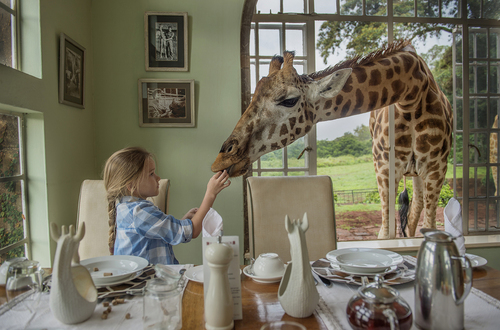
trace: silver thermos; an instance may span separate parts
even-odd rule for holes
[[[471,289],[472,283],[472,268],[468,258],[459,254],[452,235],[446,232],[437,230],[421,230],[424,234],[424,239],[418,252],[416,273],[414,318],[416,326],[421,329],[437,329],[441,330],[454,329],[464,329],[464,302]]]

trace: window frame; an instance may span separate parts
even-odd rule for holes
[[[26,145],[26,120],[25,115],[27,114],[22,113],[6,111],[0,109],[0,114],[18,117],[18,123],[19,145],[20,150],[19,155],[19,167],[20,173],[11,177],[0,177],[0,183],[11,182],[21,182],[21,187],[22,209],[24,217],[24,238],[17,242],[4,247],[0,248],[0,255],[6,254],[6,253],[23,245],[25,245],[25,256],[30,260],[32,256],[31,243],[31,234],[28,207],[28,189],[27,178]]]
[[[20,21],[21,13],[21,7],[19,1],[21,0],[11,0],[12,5],[13,3],[13,8],[10,7],[1,2],[0,3],[0,7],[12,15],[14,23],[13,26],[13,30],[11,27],[12,39],[12,53],[13,51],[12,58],[12,68],[19,70],[21,70],[21,37],[20,39],[21,34],[20,30],[21,25]]]
[[[304,0],[305,13],[308,9],[312,14],[299,13],[295,14],[283,14],[283,0],[280,0],[280,11],[275,14],[263,14],[256,12],[257,0],[245,0],[242,21],[241,40],[242,90],[242,113],[245,111],[250,101],[250,85],[246,79],[250,79],[249,59],[250,55],[250,49],[248,43],[250,36],[250,24],[257,22],[280,22],[287,23],[312,21],[313,27],[315,21],[335,20],[368,21],[383,22],[388,24],[388,40],[393,40],[394,23],[437,23],[452,24],[462,27],[463,50],[463,58],[464,66],[468,66],[468,32],[470,26],[491,27],[500,27],[500,22],[492,19],[468,18],[467,1],[458,1],[457,18],[443,17],[440,8],[437,17],[418,17],[418,2],[414,1],[415,7],[414,15],[411,17],[393,16],[393,8],[391,0],[387,2],[387,16],[368,16],[365,12],[365,0],[360,1],[363,5],[363,14],[356,16],[340,15],[340,3],[336,1],[336,14],[318,14],[314,12],[314,0]],[[394,239],[386,240],[339,242],[339,247],[364,246],[388,248],[401,251],[418,249],[423,238],[411,238],[401,239],[390,237]],[[488,231],[485,235],[478,235],[476,231],[473,236],[466,236],[467,247],[475,247],[496,246],[500,245],[500,234]],[[464,67],[463,82],[464,98],[468,96],[468,68]],[[306,57],[308,62],[314,63],[315,48],[311,51],[307,48]],[[315,40],[314,29],[308,28],[306,40]],[[468,118],[469,113],[468,102],[464,102],[464,118]],[[391,196],[392,204],[390,208],[393,215],[395,214],[395,196]],[[468,223],[464,219],[464,235],[469,234]],[[463,208],[468,210],[468,199],[463,198]],[[390,122],[394,123],[394,114],[393,109],[390,113]],[[390,135],[394,136],[394,125],[390,125]],[[463,180],[468,179],[468,171],[464,170]],[[245,203],[245,229],[248,222]],[[467,150],[466,138],[461,148]],[[394,168],[394,154],[391,159],[391,167]],[[467,164],[468,157],[464,157],[464,168]],[[244,187],[244,199],[246,204],[246,187]],[[468,180],[463,189],[467,191]],[[309,68],[315,69],[315,65],[308,65]],[[394,148],[391,148],[391,153],[394,153]],[[395,226],[394,220],[391,226]],[[307,45],[311,43],[306,41]]]

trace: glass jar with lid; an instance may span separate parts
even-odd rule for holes
[[[182,289],[179,285],[179,280],[182,276],[173,272],[165,266],[161,265],[157,265],[156,270],[156,274],[160,277],[149,280],[144,290],[144,296],[143,309],[144,307],[143,319],[144,329],[154,329],[177,330],[182,328]]]

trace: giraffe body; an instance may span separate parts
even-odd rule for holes
[[[285,52],[283,69],[281,65],[284,59],[276,58],[271,61],[269,75],[258,83],[251,103],[224,144],[212,167],[212,171],[227,169],[232,177],[244,174],[252,163],[265,153],[284,147],[307,133],[316,122],[337,119],[371,111],[370,128],[373,138],[373,154],[378,187],[382,205],[382,223],[379,238],[389,238],[389,172],[388,105],[395,104],[395,143],[396,163],[395,173],[396,187],[403,176],[412,176],[414,180],[414,195],[408,223],[410,237],[414,236],[420,214],[424,208],[424,228],[435,228],[435,216],[439,194],[447,169],[446,162],[451,146],[452,120],[452,109],[448,101],[437,85],[427,65],[417,54],[409,42],[401,41],[363,57],[355,58],[320,72],[299,76],[293,68],[293,54]],[[327,94],[320,89],[326,86]]]

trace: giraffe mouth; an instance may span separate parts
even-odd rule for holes
[[[232,172],[234,168],[235,164],[232,165],[225,169],[229,176],[231,177]]]

